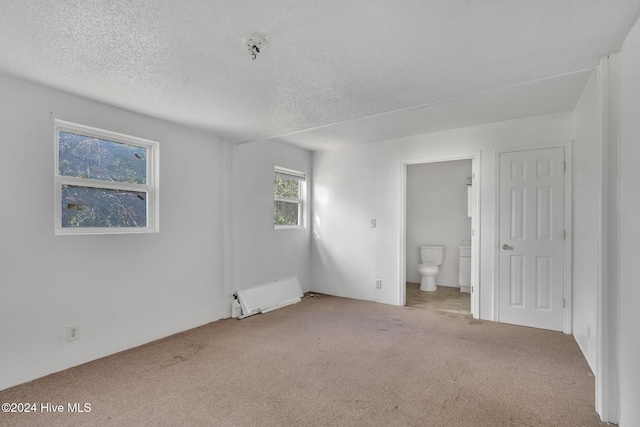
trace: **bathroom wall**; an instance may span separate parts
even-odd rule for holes
[[[420,245],[445,245],[445,258],[436,279],[437,285],[458,287],[459,246],[462,240],[471,240],[471,218],[467,216],[467,182],[471,177],[471,159],[411,165],[407,167],[406,224],[406,281],[420,283],[420,275],[417,271],[417,266],[420,262]]]

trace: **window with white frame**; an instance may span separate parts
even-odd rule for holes
[[[306,191],[306,173],[275,166],[274,171],[274,228],[278,229],[283,228],[304,228],[304,207]]]
[[[158,177],[158,143],[139,138],[59,120],[55,121],[55,234],[108,234],[157,232],[159,228]]]

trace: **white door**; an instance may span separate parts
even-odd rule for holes
[[[564,210],[564,147],[500,153],[499,210],[499,321],[503,322],[559,331],[563,331],[564,309]]]

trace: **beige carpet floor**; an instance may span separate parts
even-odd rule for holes
[[[63,413],[0,413],[0,426],[406,426],[603,426],[594,410],[594,379],[573,337],[561,333],[475,320],[471,316],[407,307],[399,307],[320,295],[276,311],[239,320],[222,320],[18,386],[0,392],[0,402],[47,403],[64,406]],[[90,403],[91,412],[68,413],[67,403]]]

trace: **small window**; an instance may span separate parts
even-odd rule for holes
[[[304,202],[306,191],[306,177],[305,173],[279,167],[275,167],[274,196],[274,228],[278,229],[285,228],[304,228]]]
[[[62,121],[55,120],[55,234],[101,234],[158,232],[158,166],[158,143],[138,138]]]

